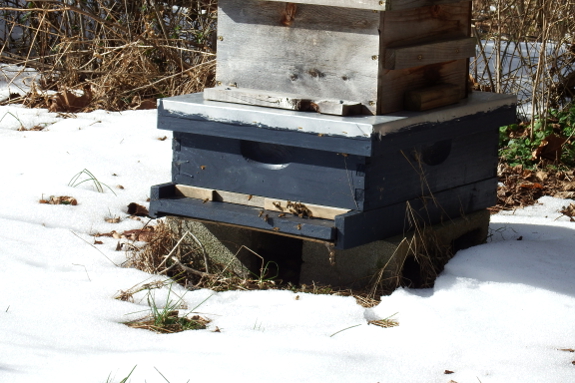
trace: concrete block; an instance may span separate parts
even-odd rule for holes
[[[252,269],[257,268],[254,263],[253,257],[247,256],[243,250],[242,245],[249,247],[252,243],[253,231],[248,229],[234,228],[231,230],[223,225],[215,223],[204,223],[187,218],[172,216],[167,216],[166,222],[170,229],[180,238],[188,231],[192,233],[202,244],[205,248],[209,258],[214,261],[223,265],[229,265],[229,269],[241,277],[250,277]],[[183,242],[184,244],[193,242],[193,238],[186,238]]]
[[[486,209],[444,223],[423,228],[418,232],[412,232],[345,250],[337,250],[330,243],[294,238],[216,223],[199,222],[189,218],[169,216],[166,221],[172,230],[182,237],[186,231],[192,232],[203,245],[209,257],[218,263],[227,265],[237,274],[246,278],[276,278],[292,283],[328,285],[345,288],[363,288],[376,282],[382,290],[390,292],[400,285],[422,287],[430,285],[448,260],[460,249],[483,243],[487,237],[490,214]],[[192,242],[191,238],[184,241]]]
[[[180,238],[188,231],[194,234],[203,245],[209,258],[218,263],[225,265],[239,276],[252,279],[277,277],[287,282],[297,283],[300,271],[302,242],[301,240],[240,227],[211,222],[200,222],[186,217],[168,216],[165,221]],[[194,239],[186,238],[183,243],[191,243]]]
[[[461,249],[483,243],[487,237],[490,214],[486,209],[444,223],[424,228],[417,232],[413,232],[370,243],[347,250],[337,250],[325,244],[308,241],[303,242],[300,283],[310,284],[315,283],[350,288],[362,288],[377,281],[382,290],[390,292],[400,285],[410,285],[416,287],[423,287],[432,283],[438,273],[452,256]]]

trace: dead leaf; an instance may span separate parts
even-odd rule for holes
[[[104,219],[108,223],[116,224],[120,222],[121,220],[121,218],[119,217],[108,217]]]
[[[156,100],[152,99],[144,99],[136,108],[136,110],[145,110],[156,109],[157,105],[157,104]]]
[[[539,183],[524,183],[520,185],[521,188],[530,189],[543,189],[543,185]]]
[[[568,348],[566,349],[558,349],[561,351],[571,352],[575,352],[575,349]]]
[[[444,374],[452,374],[455,372],[450,370],[446,370],[445,369]]]
[[[101,245],[104,243],[101,241],[95,240],[94,243],[96,245]]]
[[[19,129],[18,127],[18,131],[41,131],[45,129],[45,127],[44,126],[36,125],[29,129],[27,129],[22,126]]]
[[[541,182],[545,182],[546,181],[548,177],[548,173],[543,171],[538,171],[535,173],[535,177]]]
[[[78,96],[75,92],[67,89],[62,89],[50,99],[49,112],[61,112],[76,113],[87,107],[90,103],[92,99],[92,93],[90,85],[84,86],[82,95]]]
[[[138,241],[147,242],[151,240],[155,232],[155,230],[153,226],[147,226],[142,229],[136,229],[124,231],[123,235],[127,238],[134,241]]]
[[[76,199],[72,197],[68,196],[50,196],[48,200],[44,199],[39,200],[39,203],[43,204],[62,205],[71,205],[76,206],[78,203]]]
[[[562,151],[562,147],[566,140],[566,139],[562,137],[552,134],[543,139],[539,147],[532,153],[534,159],[547,159],[551,161],[557,161],[561,159]]]
[[[128,214],[132,215],[141,216],[148,216],[149,214],[147,208],[141,205],[131,202],[128,206]]]
[[[157,105],[157,103],[155,99],[150,98],[142,100],[139,95],[135,95],[137,96],[134,96],[129,106],[130,109],[137,110],[141,110],[156,109]]]
[[[116,231],[110,231],[112,232],[104,233],[98,233],[94,234],[94,237],[113,237],[117,234]]]
[[[572,203],[568,206],[564,206],[562,210],[560,210],[560,214],[561,213],[564,215],[569,217],[571,222],[575,222],[575,203]]]

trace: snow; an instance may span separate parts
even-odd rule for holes
[[[104,244],[94,246],[91,234],[140,228],[145,223],[127,219],[126,206],[132,202],[146,205],[150,186],[170,180],[171,134],[156,129],[156,111],[112,113],[99,111],[66,119],[43,110],[4,105],[0,110],[0,260],[0,382],[120,382],[135,366],[130,382],[287,382],[382,382],[575,382],[575,354],[560,349],[575,349],[575,224],[557,211],[574,201],[543,197],[536,206],[492,216],[490,242],[456,253],[432,289],[399,289],[372,308],[363,308],[351,297],[327,296],[279,291],[235,291],[216,293],[208,290],[186,291],[174,283],[170,295],[184,306],[212,320],[207,329],[163,335],[128,327],[120,323],[142,315],[150,308],[142,291],[132,303],[113,299],[119,292],[164,278],[120,266],[127,254],[116,250],[117,239],[100,237]],[[90,181],[71,188],[69,181],[85,168],[112,189],[99,194]],[[69,194],[78,200],[78,206],[38,204],[39,199]],[[367,324],[368,320],[385,318],[395,314],[399,327],[383,328]],[[154,290],[156,305],[165,305],[169,289]],[[28,129],[38,125],[47,127],[42,131],[17,131],[22,127]],[[119,224],[106,223],[105,217],[122,217]]]

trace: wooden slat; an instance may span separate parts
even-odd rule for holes
[[[380,54],[384,59],[387,55],[386,50],[401,47],[431,43],[435,41],[442,41],[469,38],[469,33],[471,2],[465,1],[459,3],[412,9],[401,11],[383,12],[381,21]],[[466,90],[465,86],[468,74],[468,58],[453,60],[446,56],[444,62],[428,65],[422,65],[411,68],[391,70],[384,68],[385,59],[379,60],[380,66],[379,88],[377,114],[385,114],[404,110],[404,96],[406,92],[441,84],[451,84],[460,86],[460,98],[466,97]]]
[[[302,205],[311,213],[311,217],[318,218],[328,219],[333,220],[337,215],[344,214],[350,211],[350,209],[346,209],[310,204]],[[264,208],[267,210],[269,210],[289,213],[288,202],[289,201],[266,198]]]
[[[407,92],[440,84],[451,84],[459,87],[459,98],[462,99],[466,97],[465,79],[468,74],[468,65],[466,59],[456,61],[400,70],[390,70],[385,72],[383,78],[385,85],[384,89],[391,89],[387,92],[382,92],[379,101],[381,104],[381,114],[396,112],[404,109],[404,96]]]
[[[409,46],[390,48],[386,49],[383,68],[391,70],[405,69],[414,67],[467,58],[475,56],[476,38],[463,38],[454,40],[428,43]]]
[[[335,235],[332,220],[312,220],[288,215],[281,218],[277,212],[270,212],[268,217],[264,219],[259,215],[260,209],[253,207],[235,204],[207,203],[194,198],[173,198],[173,184],[164,184],[152,186],[151,195],[155,197],[162,196],[151,200],[150,205],[150,214],[154,217],[159,217],[167,215],[174,215],[188,217],[193,219],[241,226],[253,230],[261,230],[279,235],[312,238],[325,241],[334,241]]]
[[[454,4],[447,4],[430,7],[416,8],[403,11],[384,12],[381,17],[382,21],[380,39],[383,48],[389,48],[462,38],[469,37],[469,28],[470,24],[469,15],[471,8],[471,1],[465,1]]]
[[[207,88],[204,91],[204,99],[215,101],[235,103],[300,111],[315,111],[322,114],[336,115],[345,116],[345,115],[358,114],[361,112],[361,103],[351,101],[339,100],[328,100],[316,99],[300,95],[261,91],[257,90],[219,87]]]
[[[261,208],[265,210],[274,211],[291,215],[288,206],[292,204],[290,201],[250,195],[241,193],[230,192],[179,184],[175,185],[175,195],[190,198],[204,200],[205,202],[214,201]],[[348,213],[350,209],[339,208],[312,204],[298,204],[309,211],[309,216],[315,218],[329,219],[332,220],[338,215]]]
[[[449,84],[444,84],[406,92],[405,99],[405,109],[413,111],[423,111],[431,109],[456,103],[460,100],[461,97],[460,86]]]
[[[429,6],[437,4],[453,3],[463,1],[461,0],[382,0],[304,0],[290,0],[291,3],[308,4],[339,7],[383,11],[399,10]],[[281,2],[285,2],[285,0],[262,0],[264,1]]]
[[[200,199],[206,201],[213,201],[230,203],[243,205],[247,206],[262,207],[265,205],[265,199],[262,197],[254,196],[246,194],[222,191],[212,189],[180,184],[176,184],[175,187],[175,196],[183,196],[189,198]]]
[[[284,94],[247,89],[236,89],[219,87],[209,88],[204,89],[204,99],[208,100],[244,104],[257,106],[270,107],[291,110],[302,110],[307,102],[308,106],[310,100],[294,94]]]

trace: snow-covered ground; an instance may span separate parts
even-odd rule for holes
[[[575,349],[575,224],[557,211],[574,201],[542,198],[539,205],[492,217],[490,242],[459,252],[448,264],[432,289],[401,289],[383,298],[378,307],[363,308],[350,297],[322,296],[281,291],[213,292],[207,290],[187,291],[175,284],[171,292],[181,298],[183,312],[194,310],[212,321],[206,330],[161,335],[119,323],[143,314],[149,308],[142,293],[131,303],[113,299],[119,291],[163,278],[116,266],[126,260],[124,251],[116,251],[117,239],[101,237],[102,245],[95,245],[91,234],[139,228],[144,224],[127,218],[126,207],[131,201],[145,205],[151,185],[170,180],[171,149],[170,134],[156,129],[156,111],[113,113],[99,111],[66,119],[42,110],[0,106],[0,382],[12,383],[119,382],[134,369],[130,382],[233,382],[237,383],[282,382],[376,383],[519,382],[575,382],[575,354],[561,349]],[[72,178],[85,168],[112,189],[99,194],[90,181],[75,187],[67,186]],[[38,204],[51,195],[76,197],[78,206]],[[368,320],[385,318],[394,314],[400,326],[383,328],[367,324]],[[166,288],[155,292],[160,307],[168,294]],[[111,216],[123,218],[117,225],[104,221]],[[35,126],[45,127],[44,131],[24,131]]]

